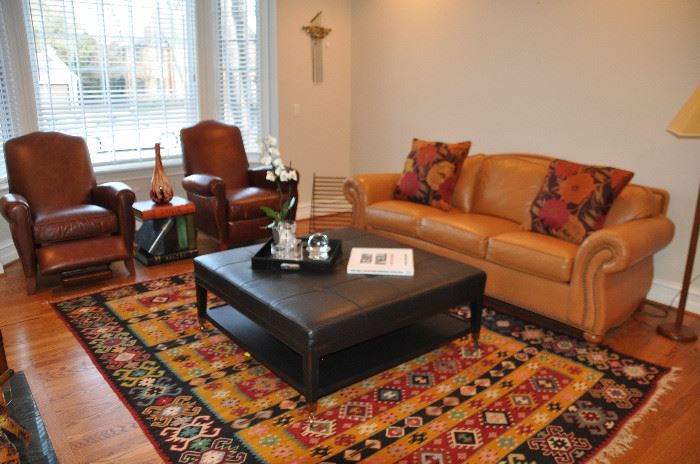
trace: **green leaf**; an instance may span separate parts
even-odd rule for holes
[[[271,208],[266,206],[261,207],[261,209],[266,216],[276,221],[280,221],[280,213],[279,213]]]

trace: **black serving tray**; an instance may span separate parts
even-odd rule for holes
[[[306,238],[301,238],[302,254],[301,259],[281,259],[272,256],[271,252],[272,240],[268,240],[258,252],[251,259],[253,269],[260,270],[291,271],[324,272],[330,272],[341,253],[342,244],[342,240],[329,239],[329,245],[331,248],[327,259],[323,260],[310,259],[306,247]]]

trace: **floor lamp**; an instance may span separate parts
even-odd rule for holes
[[[662,335],[675,341],[690,342],[697,340],[697,335],[689,328],[683,325],[683,321],[689,289],[692,278],[692,273],[698,241],[698,234],[700,227],[700,191],[699,189],[695,212],[694,221],[690,238],[690,242],[686,265],[675,322],[662,324],[657,327],[657,332]],[[667,127],[668,131],[679,137],[700,137],[700,85]]]

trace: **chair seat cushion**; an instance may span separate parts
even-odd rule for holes
[[[228,211],[228,221],[239,220],[243,220],[264,217],[261,207],[266,206],[278,211],[280,207],[280,195],[274,190],[255,187],[245,187],[247,188],[227,189]]]
[[[85,204],[37,213],[34,219],[33,233],[35,242],[39,243],[58,242],[110,234],[118,232],[118,220],[116,215],[111,211],[96,205]]]

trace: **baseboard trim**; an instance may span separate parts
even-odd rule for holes
[[[681,288],[681,283],[659,279],[654,279],[651,289],[647,295],[647,299],[653,301],[666,305],[671,305],[677,308],[679,301],[679,295]],[[686,311],[700,315],[700,292],[696,289],[691,287],[686,304]]]
[[[17,252],[12,241],[13,240],[6,240],[1,242],[0,243],[0,270],[2,270],[4,265],[6,265],[11,262],[19,259]]]

